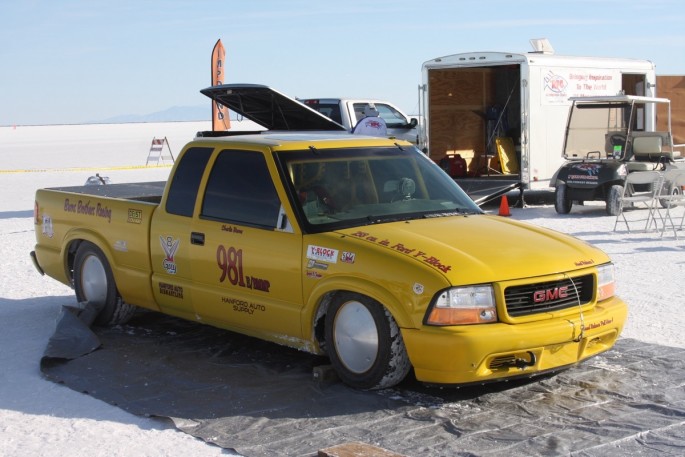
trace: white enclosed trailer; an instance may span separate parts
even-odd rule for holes
[[[565,127],[570,105],[569,97],[627,94],[626,95],[655,96],[656,76],[652,61],[632,59],[565,56],[541,51],[526,53],[487,52],[469,52],[431,59],[422,65],[422,84],[419,88],[421,116],[426,124],[421,130],[425,132],[420,144],[432,159],[449,171],[449,161],[456,157],[465,164],[466,172],[454,177],[474,198],[489,195],[507,186],[519,184],[521,189],[549,189],[551,177],[562,163],[562,151]],[[654,129],[655,111],[642,112],[641,125],[647,129]]]

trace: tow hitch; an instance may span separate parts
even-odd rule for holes
[[[527,361],[524,357],[517,357],[512,354],[495,358],[489,364],[489,368],[492,370],[515,368],[523,370],[527,367],[531,367],[536,365],[537,359],[534,353],[530,351],[525,351],[529,358]]]
[[[534,353],[530,351],[526,351],[529,356],[531,360],[527,361],[525,359],[521,358],[516,358],[513,365],[522,370],[527,367],[530,367],[535,366],[536,362],[536,357]]]

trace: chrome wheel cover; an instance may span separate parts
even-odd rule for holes
[[[341,362],[352,372],[359,374],[368,371],[373,365],[376,359],[379,345],[377,328],[373,317],[367,308],[358,301],[350,301],[341,306],[335,318],[334,333],[334,342],[337,354]]]
[[[89,255],[84,261],[81,267],[81,289],[84,297],[88,302],[102,304],[106,302],[108,285],[106,272],[102,263],[98,257],[94,255]]]

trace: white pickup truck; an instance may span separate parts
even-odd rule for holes
[[[389,136],[405,140],[417,145],[419,139],[418,118],[410,117],[405,114],[397,107],[386,101],[370,99],[313,98],[308,99],[298,99],[301,103],[323,114],[344,127],[350,132],[364,116],[364,108],[369,104],[374,104],[379,113],[379,116],[385,120]]]

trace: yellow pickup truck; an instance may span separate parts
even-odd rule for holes
[[[418,381],[433,384],[461,384],[532,375],[564,368],[613,347],[627,316],[627,305],[615,295],[614,267],[604,252],[573,237],[483,212],[450,177],[409,142],[328,132],[294,133],[273,131],[247,135],[199,136],[183,148],[166,182],[38,189],[34,213],[37,244],[31,254],[39,271],[74,288],[78,300],[104,303],[98,324],[123,324],[139,306],[253,336],[328,357],[342,381],[360,389],[386,388],[401,382],[412,368]]]

